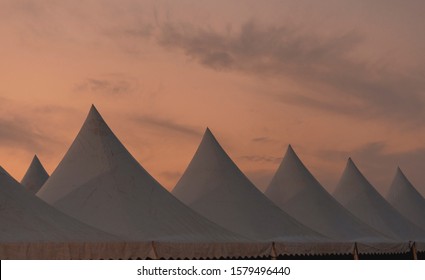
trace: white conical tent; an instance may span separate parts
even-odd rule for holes
[[[425,229],[425,201],[424,197],[420,194],[406,177],[403,173],[400,168],[397,168],[397,171],[388,192],[386,196],[387,201],[393,206],[402,214],[411,221]]]
[[[392,238],[407,241],[413,241],[424,238],[425,234],[424,231],[406,219],[381,196],[357,168],[351,159],[349,159],[345,170],[333,194],[334,197],[348,210],[357,217],[374,228]]]
[[[348,211],[331,196],[308,170],[300,160],[290,145],[284,157],[271,182],[265,192],[266,196],[282,209],[302,223],[323,234],[337,240],[374,242],[377,241],[389,241],[387,238],[359,220]]]
[[[179,199],[202,215],[222,226],[235,232],[242,233],[256,240],[272,240],[278,242],[286,242],[288,246],[293,241],[307,244],[319,240],[324,240],[319,234],[299,223],[276,206],[260,192],[240,170],[221,147],[208,128],[191,162],[172,192]],[[309,253],[316,253],[312,249]],[[329,244],[328,249],[334,246]],[[298,251],[302,253],[301,246]]]
[[[33,194],[37,193],[42,186],[47,180],[49,177],[48,173],[46,171],[37,156],[38,155],[35,155],[29,167],[22,180],[21,181],[21,185],[24,186],[25,190]]]
[[[118,250],[125,249],[124,244],[118,244],[119,238],[84,224],[60,212],[35,196],[25,191],[22,186],[0,166],[0,255],[1,259],[45,259],[94,258],[125,257],[130,255]],[[140,243],[137,250],[141,250],[137,256],[146,257],[150,254],[150,243],[144,244]],[[117,250],[118,255],[114,255],[110,249]]]
[[[231,256],[234,252],[239,256],[250,255],[242,247],[232,253],[226,248],[220,246],[226,242],[244,241],[245,239],[218,226],[202,217],[176,199],[153,178],[130,154],[110,129],[93,105],[79,133],[64,157],[48,180],[36,195],[64,212],[86,223],[111,233],[122,236],[130,240],[149,240],[162,242],[163,246],[155,248],[160,257],[210,257]],[[168,256],[166,251],[168,242],[172,242],[175,248],[174,255]],[[207,245],[212,242],[221,242],[214,246]],[[195,247],[190,247],[188,243],[197,243]],[[203,248],[201,243],[208,243]],[[177,248],[186,244],[184,248]],[[209,253],[202,255],[195,254]]]

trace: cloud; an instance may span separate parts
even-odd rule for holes
[[[163,131],[170,132],[178,133],[190,136],[202,136],[201,130],[191,126],[177,123],[172,120],[160,118],[153,116],[147,115],[143,115],[145,116],[140,116],[132,117],[132,120],[142,125],[147,125]]]
[[[46,151],[47,149],[54,141],[41,133],[40,130],[29,121],[25,119],[16,117],[8,118],[0,117],[0,145],[3,147],[7,147],[18,148],[23,149],[32,153]]]
[[[32,109],[34,113],[47,114],[74,114],[79,111],[78,110],[74,108],[65,106],[58,105],[54,105],[50,104],[51,105],[47,105],[37,106]]]
[[[98,78],[87,78],[74,86],[74,92],[100,94],[104,96],[110,96],[114,97],[119,95],[128,94],[134,92],[137,88],[137,81],[129,78],[112,75],[108,77]]]
[[[239,157],[242,160],[256,162],[261,162],[276,163],[280,163],[282,159],[282,157],[265,156],[253,155],[247,155]]]
[[[397,65],[363,58],[356,52],[366,39],[359,34],[350,30],[344,33],[324,36],[317,33],[309,32],[286,25],[282,26],[265,26],[252,21],[242,25],[239,31],[235,32],[228,31],[222,32],[204,28],[200,28],[187,24],[177,24],[167,23],[162,25],[158,39],[159,44],[170,50],[181,50],[189,57],[206,67],[219,71],[238,71],[249,75],[281,81],[281,90],[270,95],[285,103],[312,108],[336,114],[342,114],[357,118],[377,118],[384,120],[419,123],[425,118],[425,101],[423,97],[425,90],[425,80],[418,74],[398,71]],[[303,89],[299,92],[290,94],[284,90],[288,80],[294,81]]]
[[[250,140],[253,142],[260,143],[264,143],[274,141],[272,140],[268,137],[263,136],[261,137],[257,137]]]

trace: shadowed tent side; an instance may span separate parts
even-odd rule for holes
[[[117,258],[121,256],[130,256],[134,253],[141,258],[145,258],[151,255],[150,243],[133,244],[133,252],[129,252],[120,238],[84,224],[62,213],[28,192],[0,166],[0,259],[86,259]]]
[[[33,194],[37,193],[39,190],[47,180],[49,176],[47,172],[41,163],[37,155],[35,155],[29,167],[21,181],[21,185],[24,186],[25,190]]]

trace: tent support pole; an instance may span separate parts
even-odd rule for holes
[[[271,260],[275,260],[277,259],[277,255],[275,246],[275,242],[272,242],[272,249],[271,256]]]
[[[158,254],[157,253],[156,246],[153,240],[151,243],[151,244],[154,256],[155,261],[156,260],[159,260]]]
[[[413,258],[414,260],[418,260],[416,245],[416,242],[414,242],[411,248],[413,256]]]
[[[358,252],[357,243],[355,243],[354,246],[354,250],[353,254],[354,256],[354,260],[359,260],[359,256]]]

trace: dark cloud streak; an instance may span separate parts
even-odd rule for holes
[[[105,96],[117,96],[134,92],[137,87],[137,83],[133,80],[124,78],[116,77],[110,78],[88,78],[81,82],[75,85],[74,90],[75,92],[86,93],[101,94]]]
[[[191,126],[177,123],[175,121],[156,117],[148,115],[143,115],[145,116],[137,116],[132,118],[132,120],[139,124],[152,126],[169,132],[175,132],[190,136],[201,136],[202,134],[199,129],[195,128]]]
[[[38,128],[32,125],[30,121],[20,118],[0,118],[0,143],[3,147],[7,146],[15,148],[19,148],[27,151],[32,153],[44,151],[48,149],[49,145],[55,141],[47,137],[40,133]]]
[[[307,32],[288,26],[262,26],[252,21],[243,25],[238,32],[219,32],[209,29],[198,28],[188,25],[167,23],[162,25],[158,40],[159,44],[169,49],[178,49],[204,66],[216,70],[237,71],[260,77],[282,80],[282,88],[284,88],[286,78],[295,81],[305,89],[302,93],[288,95],[287,92],[278,94],[282,102],[313,108],[328,112],[360,118],[379,118],[383,120],[394,120],[405,122],[422,123],[425,116],[425,102],[423,96],[425,89],[425,81],[418,74],[397,72],[396,65],[387,65],[356,57],[355,50],[363,43],[364,38],[352,30],[340,35],[324,36],[311,32]]]

